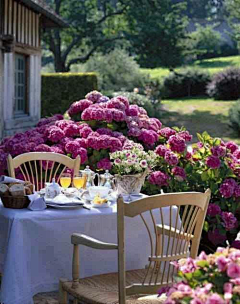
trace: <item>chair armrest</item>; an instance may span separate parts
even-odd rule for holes
[[[71,243],[75,245],[82,245],[96,249],[110,250],[117,249],[118,249],[118,245],[110,243],[106,243],[85,235],[76,233],[73,233],[71,237]]]
[[[180,239],[190,239],[194,238],[194,235],[187,233],[183,233],[185,232],[181,231],[178,229],[175,230],[175,228],[167,226],[168,225],[164,225],[158,224],[160,225],[156,225],[158,234],[165,235],[172,237],[176,237]]]

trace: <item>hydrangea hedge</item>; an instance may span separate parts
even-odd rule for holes
[[[202,135],[198,134],[199,142],[193,145],[191,153],[186,147],[193,138],[185,128],[163,128],[161,122],[155,118],[149,118],[145,109],[136,105],[130,105],[127,97],[119,96],[110,99],[99,92],[93,91],[86,95],[85,99],[73,103],[65,116],[59,114],[52,117],[41,119],[35,128],[23,133],[19,133],[9,138],[5,138],[0,144],[0,174],[4,173],[7,167],[6,157],[10,153],[13,157],[23,153],[33,151],[47,151],[69,155],[74,158],[80,155],[83,166],[89,164],[94,170],[112,170],[112,165],[108,153],[129,149],[137,142],[142,145],[145,150],[154,150],[157,154],[156,166],[149,176],[144,186],[144,192],[151,194],[159,193],[162,188],[164,192],[183,191],[204,191],[209,187],[212,192],[212,196],[208,211],[203,233],[202,246],[207,245],[206,251],[214,251],[217,245],[226,245],[226,242],[231,243],[236,238],[240,220],[238,214],[240,199],[240,149],[234,142],[224,142],[218,138],[212,138],[205,131]],[[17,171],[17,177],[22,178],[21,173]]]

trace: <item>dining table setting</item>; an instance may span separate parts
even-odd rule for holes
[[[0,302],[7,304],[33,304],[33,296],[41,292],[49,292],[58,289],[58,282],[60,277],[71,278],[72,248],[70,240],[71,235],[76,232],[85,234],[105,242],[117,243],[117,197],[120,193],[116,189],[114,179],[108,171],[100,176],[87,167],[74,176],[69,173],[63,173],[58,182],[54,178],[51,183],[45,183],[45,187],[28,195],[28,206],[24,208],[9,208],[1,191],[0,214],[0,271],[2,275],[0,297]],[[149,241],[146,229],[144,230],[140,217],[129,220],[127,217],[125,223],[127,232],[125,238],[127,251],[126,270],[144,268],[149,254],[149,248],[141,245]],[[81,245],[80,252],[80,277],[87,277],[92,275],[117,271],[117,252],[106,251],[104,260],[99,258],[99,252]],[[24,182],[7,177],[0,177],[0,186],[0,190],[7,189],[4,185],[8,187],[10,195],[13,184],[24,185]],[[123,194],[124,200],[127,204],[147,196],[141,193]],[[162,212],[167,223],[175,220],[177,216],[177,208],[169,215],[169,208],[165,207]],[[135,250],[141,248],[140,252]]]

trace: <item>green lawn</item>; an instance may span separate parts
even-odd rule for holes
[[[227,141],[232,140],[240,145],[240,136],[234,133],[232,129],[228,125],[228,110],[235,101],[214,101],[213,99],[201,97],[203,98],[188,98],[169,100],[162,100],[162,118],[161,120],[165,126],[171,126],[169,127],[178,126],[184,126],[188,129],[193,136],[194,134],[193,142],[197,141],[196,133],[201,133],[206,130],[211,136],[216,137],[220,137]]]
[[[177,70],[189,67],[195,67],[207,71],[211,74],[217,73],[218,72],[224,69],[232,66],[239,67],[240,67],[240,55],[237,56],[223,57],[222,57],[205,60],[200,61],[196,61],[192,64],[184,66],[181,67],[176,69]],[[161,78],[168,75],[170,71],[166,68],[156,68],[154,69],[142,69],[143,72],[148,74],[153,78]]]

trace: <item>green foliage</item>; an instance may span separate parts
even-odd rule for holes
[[[136,87],[142,87],[147,80],[148,76],[142,73],[139,66],[133,58],[134,57],[130,57],[126,51],[121,49],[116,49],[111,52],[105,55],[101,54],[97,54],[88,60],[84,67],[87,72],[97,72],[98,78],[99,88],[103,91],[112,91],[112,92],[121,90],[128,91],[132,91]]]
[[[198,69],[192,69],[188,68],[190,69],[181,70],[177,72],[173,72],[168,75],[164,80],[163,84],[164,92],[164,97],[173,98],[179,97],[194,96],[206,95],[206,86],[210,80],[210,76],[209,74]]]
[[[205,26],[202,26],[198,24],[197,25],[196,31],[192,32],[189,36],[189,44],[188,42],[189,53],[194,56],[198,59],[210,58],[215,57],[220,54],[221,50],[222,39],[220,33],[214,30],[214,27],[209,25]]]
[[[132,52],[137,55],[137,59],[141,66],[150,68],[160,66],[174,67],[182,63],[183,59],[183,52],[184,48],[183,41],[185,39],[185,35],[187,20],[185,13],[185,4],[181,3],[173,4],[171,0],[154,0],[150,1],[146,0],[131,0],[129,6],[126,17],[129,23],[129,29],[127,36],[132,45]]]
[[[69,107],[74,100],[78,100],[84,98],[86,94],[90,91],[97,89],[97,78],[96,74],[92,73],[55,73],[51,74],[42,74],[42,93],[41,100],[42,98],[41,112],[41,116],[44,117],[59,113],[64,113]]]
[[[240,50],[240,10],[240,0],[226,0],[226,9],[229,15],[229,22],[233,30],[233,36],[236,42],[237,42],[238,48]]]
[[[234,105],[230,108],[229,113],[229,119],[230,125],[239,135],[240,133],[240,100],[237,100]]]
[[[149,116],[149,117],[153,117],[160,118],[161,116],[161,110],[160,101],[153,102],[146,97],[146,96],[132,92],[114,92],[114,96],[118,96],[120,95],[124,96],[128,98],[130,104],[135,104],[139,106],[144,108],[147,112]]]
[[[236,100],[239,98],[240,94],[240,68],[230,68],[216,74],[212,79],[207,88],[207,91],[209,95],[210,96],[217,100]]]

